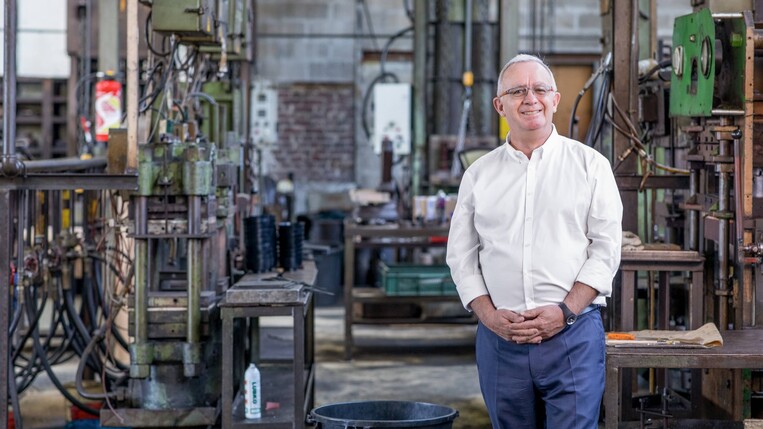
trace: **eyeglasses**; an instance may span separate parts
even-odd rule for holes
[[[511,88],[499,95],[500,98],[501,96],[508,95],[516,99],[524,99],[528,94],[531,90],[537,98],[542,98],[552,93],[556,92],[554,89],[548,86],[537,86],[532,88],[523,86]]]

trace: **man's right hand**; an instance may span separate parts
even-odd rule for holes
[[[496,309],[493,304],[489,296],[484,295],[474,299],[470,304],[470,306],[482,324],[495,333],[506,340],[522,344],[525,343],[540,343],[540,338],[538,335],[538,330],[534,328],[528,329],[518,329],[516,325],[525,321],[525,318],[517,313],[506,309]]]

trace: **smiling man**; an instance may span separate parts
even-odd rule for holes
[[[606,302],[620,259],[622,205],[611,168],[605,157],[581,143],[558,135],[552,121],[560,99],[552,72],[538,57],[522,54],[509,61],[500,72],[494,108],[511,126],[505,144],[479,159],[464,173],[449,233],[447,261],[464,307],[475,312],[479,321],[476,343],[477,362],[481,388],[494,429],[528,428],[596,428],[604,386],[605,340],[600,309]]]

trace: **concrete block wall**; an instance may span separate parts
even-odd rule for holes
[[[601,31],[600,0],[564,0],[550,1],[520,0],[520,40],[519,49],[528,53],[549,52],[583,52],[588,53],[601,51],[601,45],[600,41]],[[540,31],[541,22],[545,28],[544,32]],[[535,18],[532,12],[535,3]]]
[[[354,146],[352,137],[354,132],[353,105],[354,92],[351,84],[339,84],[303,83],[279,88],[279,100],[281,115],[279,126],[279,141],[272,153],[275,163],[270,171],[278,177],[293,173],[297,178],[306,182],[327,181],[349,181],[353,180]]]
[[[296,187],[296,211],[308,210],[308,196],[323,192],[332,193],[339,189],[376,186],[380,179],[380,158],[374,154],[361,126],[362,99],[370,83],[380,72],[378,59],[363,59],[363,52],[381,52],[390,35],[412,25],[403,7],[403,2],[380,0],[367,0],[363,3],[353,0],[257,0],[257,69],[260,76],[274,83],[279,89],[279,144],[267,153],[265,171],[277,180],[284,178],[288,172],[294,172]],[[395,72],[402,81],[410,81],[411,64],[401,65],[390,61],[388,70]],[[397,39],[390,49],[411,52],[411,35]],[[319,98],[322,104],[313,104],[313,95]],[[342,109],[335,104],[344,102]]]
[[[392,2],[385,0],[366,0],[371,22],[369,26],[363,5],[355,0],[258,0],[256,17],[258,34],[257,47],[258,71],[264,77],[276,83],[307,82],[353,82],[358,61],[357,52],[363,49],[381,49],[389,35],[411,25],[399,1]],[[371,38],[371,27],[377,38]],[[394,47],[400,49],[399,41]]]
[[[520,0],[520,22],[522,26],[520,30],[520,50],[528,52],[582,53],[594,53],[601,52],[601,38],[602,25],[600,9],[601,0]],[[672,36],[672,28],[675,17],[692,12],[691,1],[661,1],[657,3],[657,36],[669,44]],[[535,34],[535,44],[533,44],[532,11],[532,4],[536,4],[536,10],[535,21],[538,26],[542,20],[546,29],[543,33],[545,40],[541,43],[541,31],[536,27]],[[642,11],[648,14],[648,10]]]
[[[281,98],[279,110],[279,137],[281,142],[268,153],[266,171],[278,181],[293,171],[298,185],[297,210],[306,207],[306,195],[327,189],[377,186],[381,177],[379,156],[373,153],[371,145],[361,127],[362,99],[370,83],[380,72],[379,62],[371,54],[381,51],[389,36],[411,25],[402,2],[382,0],[257,0],[257,70],[260,76],[276,84]],[[530,52],[579,53],[597,53],[601,51],[601,25],[600,0],[520,0],[520,50]],[[690,0],[658,3],[658,36],[670,41],[673,17],[691,12]],[[311,90],[324,95],[327,87],[342,94],[330,102],[346,102],[344,107],[333,105],[324,111],[315,112],[312,102],[299,103],[300,97],[306,97]],[[540,44],[540,32],[536,29],[534,46],[533,39],[531,8],[533,4],[546,4],[544,9],[537,7],[536,26],[543,12],[546,29],[544,43]],[[390,62],[387,69],[393,71],[404,82],[410,82],[413,64],[402,62]],[[410,34],[391,45],[394,51],[411,52],[412,40]],[[333,123],[329,111],[342,111],[341,128]]]

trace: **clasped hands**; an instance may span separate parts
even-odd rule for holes
[[[561,308],[556,305],[547,305],[519,313],[506,309],[497,309],[489,315],[488,320],[482,320],[483,324],[502,338],[521,344],[537,344],[552,337],[563,329],[565,325]]]

